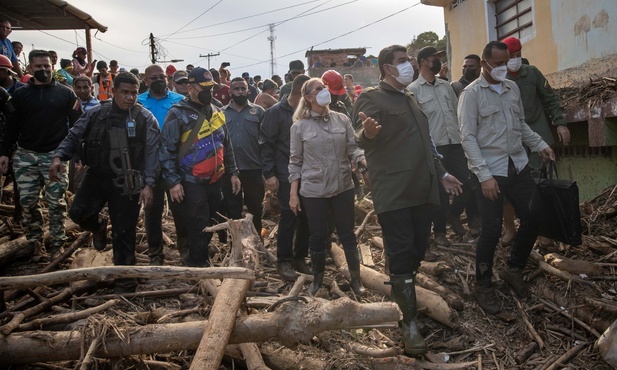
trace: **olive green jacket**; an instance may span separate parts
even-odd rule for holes
[[[357,113],[362,112],[375,120],[383,127],[374,139],[367,139],[363,134],[363,128],[356,132],[356,139],[359,147],[364,149],[376,214],[427,204],[439,205],[439,181],[446,172],[439,160],[429,133],[428,120],[419,107],[413,94],[406,90],[400,91],[382,81],[378,87],[366,89],[355,102],[352,117],[356,125],[362,126]]]
[[[547,144],[552,145],[555,141],[550,127],[551,121],[555,125],[566,125],[561,108],[559,97],[553,90],[543,74],[534,66],[522,64],[516,77],[509,72],[507,78],[515,81],[520,91],[524,109],[525,120],[532,130],[539,134]]]

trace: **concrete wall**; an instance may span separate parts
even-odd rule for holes
[[[617,0],[534,0],[532,6],[534,29],[530,36],[522,40],[523,46],[523,56],[527,58],[544,73],[556,88],[584,82],[599,76],[617,76]],[[480,55],[483,48],[489,40],[495,39],[496,35],[494,28],[494,5],[486,0],[466,0],[450,11],[449,5],[443,6],[448,40],[448,56],[453,80],[460,79],[462,62],[465,55],[472,53]],[[423,0],[426,4],[431,1]]]

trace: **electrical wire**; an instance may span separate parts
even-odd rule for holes
[[[175,34],[183,29],[198,19],[208,12],[222,2],[224,0],[220,0],[215,4],[211,6],[211,7],[207,9],[198,16],[176,31],[170,34],[167,38],[174,35]],[[160,41],[164,41],[166,38],[164,38]]]
[[[335,37],[311,46],[297,50],[287,54],[276,57],[279,58],[283,58],[303,51],[308,50],[313,48],[338,39],[373,25],[377,23],[381,22],[392,17],[408,10],[420,4],[420,1],[408,7],[386,16],[375,21]],[[235,67],[239,69],[253,66],[265,63],[270,63],[270,59],[260,62],[242,66]]]
[[[175,33],[184,33],[191,32],[196,30],[208,28],[217,26],[230,23],[241,20],[252,18],[263,15],[265,15],[284,10],[304,5],[315,2],[322,1],[324,0],[313,0],[302,3],[289,6],[265,12],[239,18],[209,25],[179,32]],[[168,35],[163,35],[160,37],[168,37],[172,35],[170,34]]]

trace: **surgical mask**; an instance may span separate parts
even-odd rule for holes
[[[464,68],[463,70],[463,74],[465,78],[468,82],[472,82],[479,77],[479,74],[477,69]]]
[[[516,57],[518,58],[511,58],[507,63],[507,68],[509,71],[516,72],[519,70],[522,64],[522,58],[520,57]]]
[[[490,74],[492,78],[496,81],[502,82],[506,79],[507,71],[507,66],[492,67],[487,61],[487,65],[491,68]]]
[[[212,100],[212,96],[211,89],[208,88],[199,92],[197,97],[199,101],[202,105],[210,105]]]
[[[245,106],[248,100],[248,95],[232,95],[231,97],[236,104],[240,106]]]
[[[408,85],[413,81],[414,72],[413,67],[409,61],[407,61],[396,66],[399,76],[395,77],[396,81],[403,85],[407,86]]]
[[[163,80],[156,80],[150,83],[150,90],[154,93],[158,95],[160,95],[164,93],[166,88],[166,82]]]
[[[435,75],[439,73],[441,69],[442,65],[440,60],[437,59],[437,60],[432,61],[432,65],[430,69],[433,74]]]
[[[319,91],[317,95],[316,96],[316,101],[319,106],[326,107],[330,104],[331,100],[331,96],[329,91],[326,89],[322,89],[324,90]]]
[[[47,83],[51,81],[52,75],[50,70],[38,70],[34,72],[34,76],[36,80],[43,83]]]

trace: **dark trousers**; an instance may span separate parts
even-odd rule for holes
[[[437,146],[438,152],[443,155],[442,164],[448,173],[454,176],[463,183],[463,194],[453,197],[452,204],[450,204],[450,197],[440,183],[439,188],[440,201],[441,205],[433,220],[433,231],[436,233],[445,233],[448,213],[454,216],[460,216],[465,208],[465,204],[471,195],[470,188],[470,172],[467,165],[467,160],[460,144]]]
[[[478,243],[476,253],[476,278],[480,280],[491,280],[494,255],[497,243],[501,234],[504,196],[512,204],[520,220],[520,225],[518,233],[515,239],[507,262],[509,267],[523,268],[526,264],[528,258],[536,239],[541,220],[542,207],[538,190],[536,185],[532,178],[530,168],[526,167],[518,175],[511,160],[507,177],[494,177],[498,183],[500,192],[497,200],[492,201],[483,196],[480,189],[478,196],[478,207],[482,223],[482,231]]]
[[[202,230],[214,223],[214,218],[219,207],[221,190],[221,181],[214,184],[199,184],[183,181],[182,184],[184,191],[184,199],[180,204],[182,222],[185,226],[187,231],[189,244],[189,251],[188,262],[190,266],[209,266],[208,246],[213,234]]]
[[[429,245],[429,240],[430,228],[433,217],[439,206],[428,204],[418,206],[380,213],[378,217],[382,230],[385,249],[388,257],[390,274],[399,275],[412,273],[417,271]]]
[[[289,206],[290,187],[290,183],[279,178],[279,190],[277,196],[281,213],[278,226],[277,245],[277,258],[279,262],[287,262],[293,259],[303,259],[308,255],[309,243],[309,233],[308,222],[304,211],[298,213],[298,217],[292,212]],[[295,233],[295,241],[294,238],[294,231]]]
[[[316,254],[325,253],[330,234],[331,229],[328,224],[329,214],[333,216],[340,242],[343,246],[344,250],[350,250],[352,251],[357,249],[357,243],[354,231],[354,189],[350,189],[335,196],[328,198],[316,198],[302,197],[302,204],[306,213],[309,227],[309,247],[312,254]]]
[[[222,190],[226,205],[227,215],[233,219],[238,219],[242,218],[243,203],[245,204],[249,213],[253,214],[253,224],[259,236],[260,235],[262,226],[261,221],[263,210],[263,201],[265,193],[264,183],[261,170],[245,170],[239,172],[239,177],[241,184],[241,191],[237,194],[232,194],[231,175],[225,175],[222,180],[223,181]]]
[[[187,231],[181,220],[180,213],[179,204],[175,202],[171,201],[171,197],[163,178],[159,176],[153,189],[153,197],[151,206],[145,210],[145,218],[144,223],[146,232],[148,247],[148,254],[151,259],[156,258],[164,258],[163,245],[162,217],[164,209],[164,202],[166,194],[174,223],[176,231],[176,236],[178,240],[187,236]]]
[[[98,215],[107,202],[112,229],[113,260],[115,265],[135,265],[135,257],[136,228],[140,209],[139,195],[127,196],[122,194],[122,189],[117,188],[113,185],[111,176],[97,173],[91,169],[88,169],[72,203],[69,213],[70,218],[82,228],[89,231],[95,231],[99,229]]]

